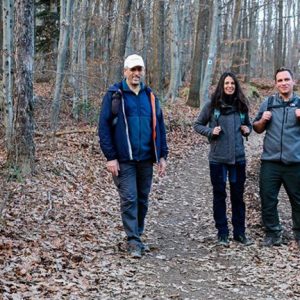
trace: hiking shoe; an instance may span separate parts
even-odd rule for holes
[[[138,259],[142,257],[142,250],[139,246],[133,245],[128,245],[128,251],[129,255],[133,258],[137,258]]]
[[[147,252],[148,253],[151,251],[149,245],[147,244],[143,244],[141,248],[141,253],[144,254]]]
[[[244,234],[242,235],[234,236],[234,240],[246,246],[252,245],[254,242],[250,239]]]
[[[280,237],[274,237],[266,236],[262,244],[262,245],[266,247],[279,246],[282,244],[282,238]]]
[[[218,245],[223,246],[224,246],[228,247],[229,245],[228,235],[222,235],[218,236]]]

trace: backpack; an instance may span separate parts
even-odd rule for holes
[[[221,111],[219,109],[215,108],[213,112],[214,118],[217,124],[218,127],[219,125],[218,120],[221,114]],[[245,125],[245,122],[246,114],[241,112],[239,113],[240,117],[241,123],[243,125]]]
[[[114,92],[112,96],[111,109],[113,117],[112,120],[112,125],[115,126],[117,122],[118,118],[118,113],[121,102],[122,97],[122,93],[121,89],[118,89],[118,91]]]
[[[119,108],[121,103],[121,100],[123,96],[123,93],[120,87],[118,90],[119,91],[114,92],[112,96],[111,109],[113,117],[112,120],[112,126],[114,126],[117,124]],[[154,95],[150,90],[149,95],[149,97],[154,97]],[[148,89],[147,86],[146,88]]]
[[[275,99],[275,96],[273,95],[268,98],[267,111],[271,111],[274,108],[280,108],[290,106],[292,107],[297,106],[295,107],[300,108],[300,99],[298,99],[296,106],[295,104],[288,101],[289,102],[283,102],[280,104],[273,105],[275,104],[273,104]]]

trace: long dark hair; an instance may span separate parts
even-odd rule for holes
[[[216,88],[211,98],[211,109],[214,110],[215,108],[219,110],[223,102],[221,101],[223,100],[227,97],[228,97],[224,92],[224,84],[225,78],[229,76],[234,80],[235,86],[235,91],[233,95],[232,94],[233,99],[233,103],[236,107],[239,112],[246,113],[249,111],[248,106],[248,101],[242,90],[235,74],[231,72],[224,72],[221,76],[218,83]]]

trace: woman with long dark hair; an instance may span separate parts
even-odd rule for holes
[[[244,245],[249,245],[253,242],[245,235],[245,204],[243,198],[246,175],[246,162],[243,137],[247,137],[250,133],[252,129],[248,113],[248,102],[235,75],[231,72],[225,72],[221,76],[210,101],[207,102],[201,111],[195,123],[194,128],[196,132],[202,135],[207,136],[210,142],[209,162],[211,182],[213,189],[213,214],[218,234],[218,245],[229,246],[229,233],[226,210],[226,184],[228,176],[230,188],[230,196],[232,212],[233,239],[238,242]]]

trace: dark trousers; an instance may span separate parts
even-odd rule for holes
[[[148,198],[151,188],[153,173],[153,165],[152,161],[138,161],[140,162],[131,161],[129,162],[120,162],[120,169],[118,177],[114,177],[114,181],[118,189],[120,199],[121,215],[124,228],[127,235],[128,243],[139,245],[142,245],[140,237],[144,231],[145,219],[148,209]]]
[[[288,195],[291,205],[292,210],[293,230],[296,239],[300,239],[300,164],[284,164],[280,162],[263,161],[261,162],[260,177],[260,191],[262,214],[262,220],[266,231],[266,235],[275,237],[281,235],[282,229],[280,222],[277,208],[278,202],[278,196],[281,186],[283,185]]]
[[[232,210],[232,215],[233,235],[236,236],[245,234],[245,204],[243,200],[244,186],[246,177],[245,172],[246,166],[245,162],[240,162],[232,165],[210,162],[210,175],[213,188],[213,213],[216,227],[218,231],[218,235],[227,235],[229,234],[226,210],[226,187],[227,175],[228,175],[230,187],[230,195]]]

